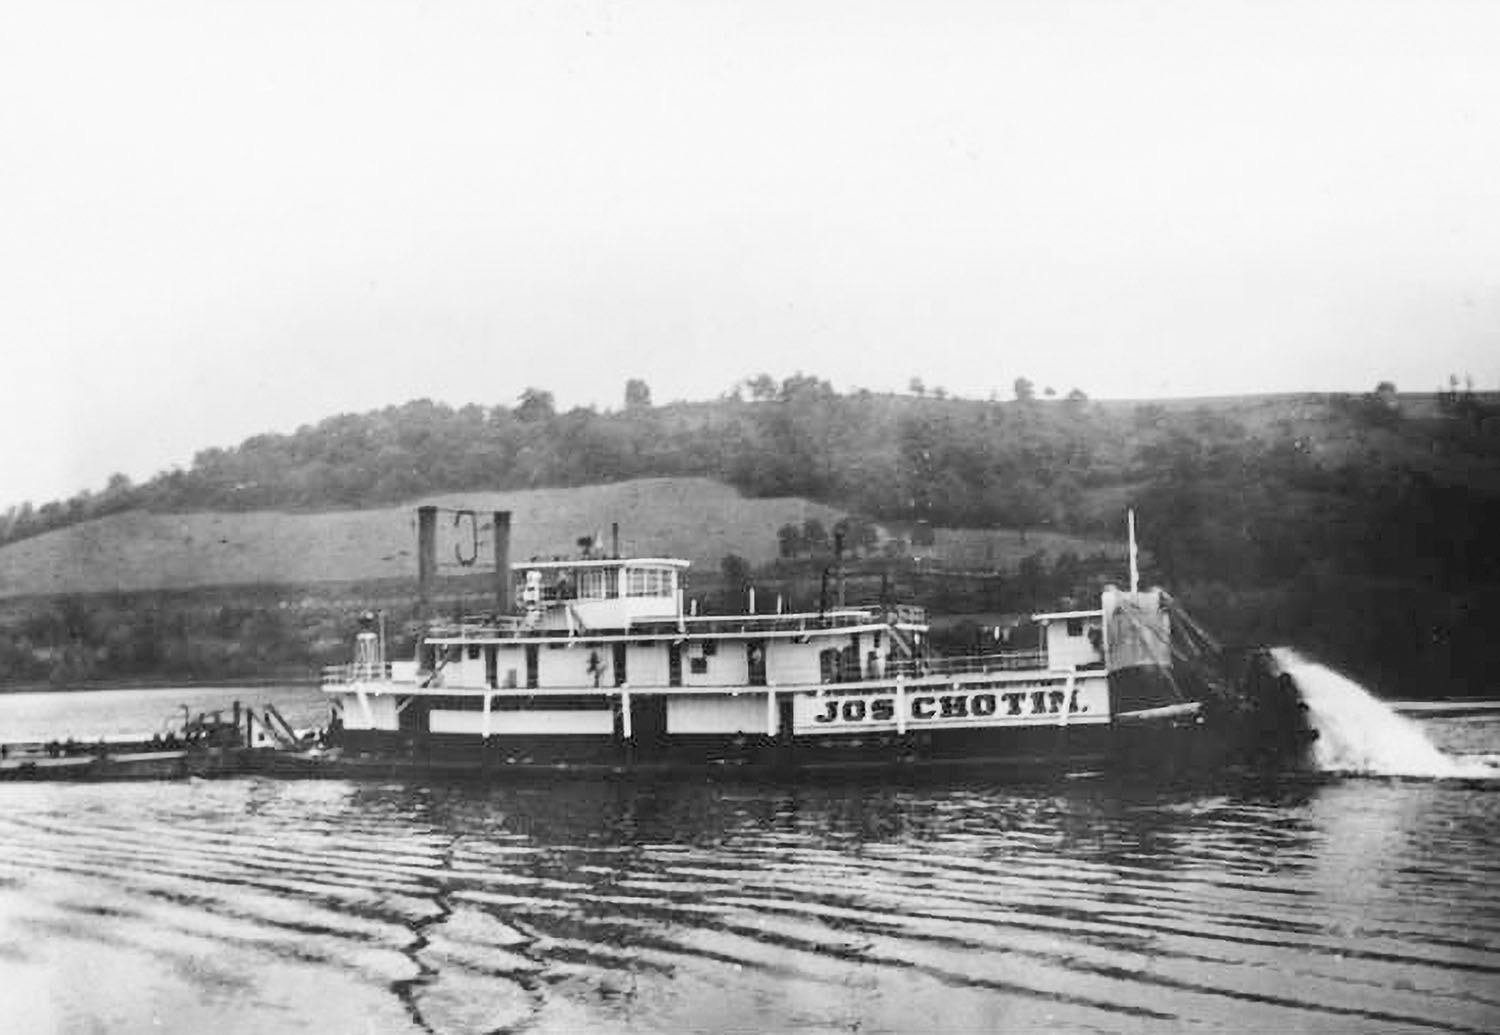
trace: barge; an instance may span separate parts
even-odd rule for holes
[[[1130,589],[1105,588],[1097,608],[1035,614],[1035,649],[943,658],[931,650],[930,624],[923,608],[890,600],[849,607],[840,591],[815,611],[757,610],[752,592],[744,613],[701,615],[685,595],[688,561],[670,556],[625,556],[589,540],[577,557],[509,563],[510,514],[456,511],[452,523],[467,523],[474,535],[465,563],[473,564],[483,540],[493,558],[492,606],[487,612],[425,621],[411,658],[388,660],[383,622],[366,613],[351,662],[326,669],[322,684],[334,714],[328,734],[340,769],[413,768],[465,773],[598,772],[774,774],[975,769],[988,773],[1080,771],[1122,766],[1156,768],[1228,762],[1238,730],[1253,728],[1268,709],[1181,669],[1185,654],[1173,646],[1194,629],[1162,591],[1137,589],[1132,535]],[[438,509],[424,506],[417,512],[419,591],[428,603],[438,563]]]
[[[317,757],[317,733],[295,731],[275,707],[267,704],[259,712],[235,702],[229,718],[219,711],[194,716],[185,713],[177,728],[147,736],[103,738],[93,742],[61,739],[0,744],[0,782],[37,781],[68,781],[87,782],[205,778],[238,775],[253,772],[307,770],[306,759]]]

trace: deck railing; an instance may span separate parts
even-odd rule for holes
[[[348,685],[358,683],[389,681],[392,677],[392,663],[356,663],[337,664],[323,667],[322,679],[323,685]]]
[[[781,632],[809,632],[890,622],[923,625],[926,621],[925,609],[909,605],[897,605],[891,608],[852,608],[808,613],[685,616],[680,619],[651,618],[632,622],[628,631],[637,634],[663,634],[673,632],[721,635]],[[464,616],[459,621],[437,621],[428,626],[427,636],[438,639],[487,640],[516,637],[566,639],[575,638],[578,634],[565,629],[527,628],[522,616],[476,616]]]
[[[888,662],[885,670],[887,675],[915,678],[927,675],[980,674],[988,672],[1045,669],[1047,665],[1047,655],[1044,649],[1004,652],[979,655],[908,659],[898,659]]]
[[[521,616],[499,615],[467,615],[456,621],[435,621],[428,626],[428,635],[437,638],[493,638],[497,636],[513,636],[523,632],[523,620]]]

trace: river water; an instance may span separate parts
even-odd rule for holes
[[[576,782],[544,786],[240,779],[153,784],[0,784],[0,1030],[23,1032],[551,1032],[1264,1031],[1494,1031],[1500,1028],[1500,792],[1494,780],[1336,778],[1167,789],[1089,777],[1035,786],[978,782],[918,786]],[[180,698],[198,711],[236,696],[316,719],[320,705],[310,692],[116,691],[101,703],[120,732],[154,728]],[[1419,727],[1440,749],[1472,756],[1500,751],[1500,720],[1474,717],[1424,720]],[[0,697],[0,739],[12,739],[44,706]],[[97,736],[85,695],[48,695],[83,738]]]

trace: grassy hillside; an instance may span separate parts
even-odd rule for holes
[[[134,512],[99,519],[0,547],[0,596],[170,589],[233,584],[295,584],[415,578],[416,503],[490,511],[511,510],[514,558],[576,553],[576,538],[620,524],[624,549],[681,556],[715,570],[724,554],[737,553],[758,564],[776,555],[775,529],[781,524],[815,518],[832,525],[842,514],[830,507],[797,499],[746,499],[729,487],[708,479],[670,477],[575,488],[443,495],[424,499],[409,506],[303,514],[277,512],[158,514]],[[456,534],[449,518],[441,528],[444,540]],[[448,562],[453,544],[445,542],[439,556]]]
[[[0,547],[0,597],[160,590],[243,584],[288,585],[415,578],[416,502],[409,506],[303,514],[278,512],[157,514],[133,511],[68,527]],[[480,511],[512,511],[512,558],[575,554],[578,536],[609,531],[612,522],[619,522],[623,552],[685,557],[701,571],[716,572],[724,555],[737,554],[758,567],[777,558],[777,528],[814,519],[831,528],[845,513],[820,503],[788,498],[752,499],[719,482],[702,478],[660,478],[574,488],[456,494],[429,497],[419,502]],[[1026,554],[1119,550],[1118,544],[1061,534],[938,529],[933,544],[917,550],[928,559],[990,570],[1014,568]],[[440,525],[439,558],[444,570],[456,572],[455,550],[472,531],[446,514]],[[480,568],[489,562],[488,539],[481,540]]]
[[[310,676],[323,664],[345,659],[357,615],[369,606],[387,610],[398,650],[407,650],[415,612],[415,505],[309,514],[269,512],[162,514],[133,512],[87,522],[0,547],[0,686],[79,686],[98,680],[199,680]],[[663,478],[576,488],[438,496],[421,502],[478,511],[475,523],[441,510],[438,533],[439,607],[472,611],[491,591],[486,574],[493,560],[486,530],[475,531],[495,509],[513,512],[512,558],[575,554],[580,534],[607,533],[619,521],[624,552],[684,556],[695,563],[691,593],[710,608],[742,607],[745,587],[727,580],[721,562],[733,553],[755,566],[765,606],[779,593],[795,606],[814,607],[827,552],[778,559],[778,528],[814,523],[830,529],[845,515],[832,507],[797,499],[748,499],[723,483],[701,478]],[[1000,604],[1024,608],[1050,591],[1048,572],[1076,570],[1072,555],[1119,553],[1118,545],[1054,533],[936,529],[916,560],[894,545],[900,529],[876,527],[874,540],[850,564],[856,595],[889,578],[902,595],[965,611]],[[986,571],[1019,569],[1024,579],[951,579],[939,566],[978,564]],[[479,555],[469,568],[457,563],[458,553]]]

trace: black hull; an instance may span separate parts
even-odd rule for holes
[[[207,748],[82,756],[8,759],[0,764],[0,781],[19,782],[88,782],[153,781],[238,775],[259,768],[270,755],[270,751],[245,748]]]
[[[781,738],[749,735],[672,736],[653,743],[625,741],[608,735],[476,736],[377,731],[340,731],[337,757],[308,764],[337,775],[426,773],[481,777],[640,775],[666,777],[790,778],[800,776],[969,773],[1026,779],[1105,770],[1174,774],[1199,769],[1207,761],[1201,726],[1122,727],[1097,724],[1054,727],[951,729],[917,733]]]

